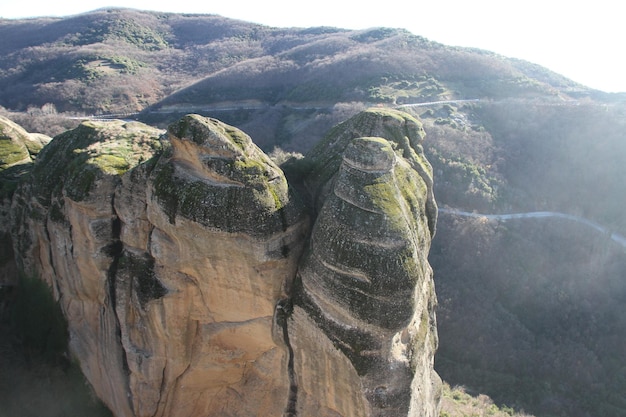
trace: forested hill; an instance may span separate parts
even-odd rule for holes
[[[354,31],[328,27],[310,28],[273,28],[211,15],[190,15],[147,12],[124,9],[102,9],[90,13],[64,18],[43,18],[23,20],[0,20],[0,105],[16,111],[52,103],[61,111],[83,111],[87,113],[140,111],[163,100],[168,105],[204,106],[224,102],[254,102],[268,104],[283,102],[333,104],[339,102],[403,103],[455,98],[549,97],[560,99],[604,96],[532,63],[510,59],[482,50],[449,47],[399,29],[382,28]]]
[[[101,9],[89,13],[63,18],[44,18],[0,21],[0,105],[11,112],[27,112],[31,115],[48,116],[57,112],[85,115],[113,114],[118,116],[139,113],[140,120],[163,126],[186,113],[194,112],[217,117],[250,133],[259,145],[269,150],[278,145],[287,150],[308,150],[330,126],[371,105],[397,105],[463,99],[532,101],[557,105],[587,101],[605,103],[624,102],[626,95],[605,93],[585,87],[547,69],[526,61],[508,58],[483,50],[447,46],[400,29],[376,28],[355,31],[329,27],[307,28],[274,28],[212,15],[192,15],[149,12],[126,9]],[[66,121],[50,120],[37,122],[20,120],[28,128],[54,136],[72,125]]]
[[[280,162],[312,148],[334,125],[367,108],[423,104],[402,109],[421,119],[425,131],[424,152],[434,169],[434,192],[439,207],[491,214],[536,211],[558,212],[600,224],[610,232],[605,236],[556,218],[503,223],[488,218],[463,218],[443,212],[430,256],[440,304],[438,316],[440,344],[437,366],[444,380],[540,416],[626,416],[626,323],[621,312],[626,295],[626,254],[610,240],[611,233],[626,235],[626,93],[612,94],[590,89],[538,65],[481,50],[447,46],[400,29],[376,28],[355,31],[338,28],[274,28],[212,15],[169,14],[122,9],[103,9],[77,16],[0,21],[0,112],[30,130],[53,136],[79,124],[86,116],[115,114],[163,127],[189,112],[214,117],[247,132],[258,145]],[[283,164],[286,175],[298,175]]]
[[[126,9],[101,9],[89,13],[63,18],[44,18],[0,21],[0,105],[11,112],[27,112],[31,115],[44,116],[61,112],[79,116],[109,114],[120,116],[139,113],[140,120],[163,126],[184,114],[194,112],[217,117],[250,133],[259,145],[269,150],[278,145],[287,150],[307,150],[331,126],[368,106],[377,105],[387,106],[464,99],[533,101],[558,105],[583,101],[597,103],[624,102],[626,95],[605,93],[585,87],[547,69],[525,61],[508,58],[483,50],[447,46],[400,29],[380,28],[349,30],[328,27],[306,28],[274,28],[212,15],[192,15],[149,12]],[[50,120],[38,124],[30,120],[24,126],[53,136],[72,126],[68,123]]]

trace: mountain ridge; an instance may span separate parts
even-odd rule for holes
[[[288,60],[314,63],[324,57],[328,57],[358,45],[374,48],[381,57],[382,50],[375,48],[376,43],[389,44],[395,37],[404,43],[404,47],[425,53],[445,49],[449,55],[457,54],[458,59],[466,59],[461,55],[468,54],[479,66],[480,56],[494,58],[524,73],[529,65],[519,60],[508,59],[489,52],[470,48],[448,47],[412,34],[403,29],[375,28],[357,31],[334,28],[274,28],[211,15],[189,15],[106,8],[70,17],[3,21],[0,28],[4,41],[0,43],[0,50],[19,65],[32,65],[36,62],[50,60],[50,54],[44,55],[38,49],[45,47],[51,52],[57,47],[60,53],[74,55],[71,61],[78,72],[66,79],[86,83],[90,75],[98,78],[98,71],[89,71],[80,60],[96,61],[98,55],[105,59],[123,56],[127,62],[120,63],[123,71],[140,71],[143,64],[156,69],[159,78],[167,84],[188,83],[203,77],[198,71],[213,73],[225,70],[250,59],[273,56],[284,62]],[[543,82],[549,81],[557,88],[561,85],[576,87],[574,83],[533,65],[533,72],[543,74]],[[20,73],[27,74],[28,68],[11,67],[11,59],[1,68],[8,73],[14,73],[12,80]],[[164,70],[163,64],[174,65],[181,80],[176,80]],[[40,74],[34,84],[50,84],[52,80]],[[62,108],[60,98],[49,96],[57,107]],[[178,54],[176,61],[171,61],[168,51]],[[361,59],[366,58],[367,49],[358,51]],[[212,62],[206,62],[202,54],[212,55]],[[52,75],[58,82],[65,83],[59,75]],[[145,51],[153,51],[153,57],[146,57]],[[421,75],[421,69],[406,72]],[[430,71],[422,62],[417,67]],[[9,103],[3,102],[4,107],[16,107]],[[151,93],[156,96],[166,97],[161,93]],[[146,80],[155,79],[145,73]],[[2,82],[0,77],[0,87],[8,88]],[[71,110],[83,110],[75,105]],[[23,64],[18,61],[24,58],[28,59]],[[118,46],[115,51],[110,48],[114,45]],[[145,104],[155,104],[152,99]],[[82,48],[91,45],[89,51]],[[195,59],[193,66],[189,59]],[[584,91],[592,91],[578,86]],[[135,68],[137,62],[141,67]]]

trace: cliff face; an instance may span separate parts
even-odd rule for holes
[[[432,367],[437,341],[434,314],[435,296],[430,268],[426,259],[436,220],[430,168],[421,151],[422,130],[419,122],[400,112],[367,111],[332,130],[324,142],[297,167],[314,203],[310,210],[291,192],[284,174],[243,132],[215,120],[189,115],[170,126],[166,133],[138,123],[87,123],[54,139],[42,152],[30,175],[13,196],[12,231],[18,267],[49,282],[68,319],[71,349],[96,392],[117,416],[310,416],[437,416],[439,380]]]
[[[427,258],[437,213],[432,191],[431,167],[423,156],[420,143],[424,132],[416,120],[397,112],[370,111],[361,114],[337,127],[309,156],[312,167],[307,177],[319,211],[313,227],[308,249],[300,264],[296,282],[295,309],[297,314],[290,325],[296,329],[297,356],[302,366],[299,370],[303,376],[310,367],[306,349],[321,339],[329,340],[336,350],[318,348],[317,357],[332,356],[332,361],[348,361],[352,382],[347,386],[360,386],[360,390],[340,395],[342,402],[332,397],[330,404],[347,405],[346,398],[353,398],[350,407],[339,411],[340,415],[413,416],[435,416],[439,392],[439,379],[432,369],[437,340],[434,307],[436,302],[431,271]],[[307,400],[318,402],[323,395],[312,388]],[[327,366],[326,379],[333,380],[333,366]],[[298,321],[300,316],[307,316],[307,320]]]

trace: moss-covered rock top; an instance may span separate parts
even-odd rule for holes
[[[305,256],[301,274],[304,291],[314,299],[333,300],[336,304],[336,314],[349,322],[355,318],[361,323],[373,324],[382,328],[396,330],[406,324],[413,312],[412,293],[417,281],[422,279],[425,260],[419,253],[427,253],[437,217],[437,210],[432,191],[432,168],[424,157],[421,144],[425,136],[420,121],[400,111],[374,108],[361,113],[339,125],[328,134],[322,143],[306,156],[308,172],[305,182],[316,198],[317,216],[311,237],[310,252]]]
[[[422,273],[424,259],[415,255],[426,251],[430,245],[428,203],[429,199],[428,186],[420,174],[387,139],[366,137],[352,139],[341,156],[342,163],[328,185],[328,191],[318,214],[311,238],[310,252],[305,258],[301,274],[305,290],[320,299],[335,300],[337,312],[344,309],[344,317],[355,317],[362,322],[396,330],[406,324],[412,314],[412,292]]]
[[[395,149],[421,151],[421,144],[425,135],[421,122],[408,114],[397,110],[382,108],[371,108],[336,126],[306,155],[309,171],[307,177],[308,184],[314,194],[318,194],[322,186],[338,171],[345,150],[353,139],[361,137],[376,137],[383,138],[389,141]],[[411,157],[410,152],[402,156]]]
[[[26,141],[25,144],[32,158],[36,158],[39,153],[52,139],[51,137],[41,133],[29,133],[29,140]]]
[[[423,154],[422,142],[425,138],[425,133],[421,122],[414,117],[402,111],[383,108],[371,108],[334,127],[320,143],[307,154],[304,163],[306,185],[313,197],[318,210],[329,193],[331,181],[336,175],[342,163],[346,162],[364,166],[368,165],[372,169],[379,169],[390,164],[392,160],[391,153],[408,163],[410,167],[418,173],[426,185],[426,207],[431,234],[434,234],[437,212],[433,191],[432,167]],[[371,140],[354,142],[355,138],[369,138]],[[357,150],[357,146],[370,148],[365,152],[365,148]],[[389,145],[381,145],[380,139]],[[370,138],[379,138],[378,142]],[[372,152],[377,147],[379,152]],[[365,161],[366,156],[371,160]]]
[[[308,249],[301,260],[295,285],[295,304],[303,308],[335,345],[352,363],[368,392],[367,396],[374,414],[382,416],[407,415],[411,396],[410,382],[414,375],[427,371],[416,361],[409,367],[411,351],[432,352],[434,336],[432,279],[427,259],[437,215],[437,210],[432,191],[432,169],[424,157],[421,145],[424,135],[420,121],[402,112],[380,109],[371,109],[356,116],[333,129],[322,143],[308,155],[308,176],[303,177],[316,202],[317,210]]]
[[[34,160],[39,152],[52,138],[45,135],[28,133],[25,129],[5,117],[0,116],[0,199],[10,199],[12,196],[21,178],[28,173]]]
[[[26,144],[31,142],[29,133],[20,126],[5,117],[0,116],[0,172],[12,166],[32,162],[30,155],[29,150]]]
[[[343,162],[353,167],[362,171],[388,171],[392,168],[396,161],[395,155],[393,149],[387,140],[380,138],[360,138],[360,140],[353,140],[347,148],[343,156]]]
[[[303,211],[293,206],[285,176],[279,167],[253,143],[249,136],[238,129],[217,120],[196,115],[188,115],[168,127],[169,150],[160,161],[152,177],[155,197],[173,224],[179,215],[209,227],[231,232],[243,232],[256,236],[266,235],[286,228],[302,215]]]
[[[34,194],[47,206],[52,194],[60,195],[63,188],[66,195],[76,201],[81,201],[87,197],[98,179],[106,177],[118,177],[139,164],[152,158],[161,148],[158,138],[163,132],[141,123],[118,121],[96,122],[91,121],[83,123],[76,128],[55,137],[40,153],[32,173]]]
[[[172,136],[179,139],[191,141],[199,145],[207,152],[216,156],[227,157],[236,157],[240,152],[252,147],[253,145],[251,138],[240,130],[217,120],[212,118],[208,118],[195,114],[191,114],[182,118],[168,127],[168,133]]]

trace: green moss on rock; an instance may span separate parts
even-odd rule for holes
[[[160,150],[159,136],[161,131],[139,123],[127,123],[120,121],[111,122],[84,122],[77,128],[57,136],[41,151],[32,173],[34,194],[45,207],[49,206],[52,195],[61,198],[63,189],[68,197],[76,201],[81,201],[88,198],[99,179],[118,177],[139,164],[155,155]]]
[[[291,201],[286,180],[282,172],[251,140],[246,134],[233,127],[216,120],[196,115],[188,115],[171,125],[168,130],[171,151],[163,155],[151,177],[156,199],[171,222],[175,223],[178,216],[200,223],[205,226],[229,232],[243,232],[256,236],[265,235],[283,230],[302,215],[302,210],[294,207]]]
[[[433,278],[427,272],[427,255],[436,219],[436,207],[432,191],[432,168],[424,157],[421,144],[425,136],[421,123],[413,117],[399,111],[384,109],[370,109],[337,126],[326,137],[324,141],[307,155],[309,171],[303,175],[305,183],[316,201],[318,209],[309,250],[301,263],[296,289],[296,303],[305,309],[323,331],[351,361],[361,376],[381,373],[387,359],[378,351],[386,349],[384,339],[410,326],[417,303],[424,304],[419,298],[431,296],[427,294],[416,295],[416,287]],[[422,348],[428,334],[432,333],[430,313],[434,307],[430,305],[423,311],[416,348]],[[412,378],[408,367],[397,371],[397,378]]]
[[[168,128],[168,132],[176,138],[188,140],[200,145],[210,148],[214,146],[233,151],[239,150],[244,151],[246,147],[251,145],[251,140],[245,133],[234,127],[221,122],[218,119],[208,118],[195,114],[190,114],[171,124]],[[229,147],[233,145],[235,149]]]
[[[27,176],[32,167],[32,163],[36,155],[50,139],[44,135],[32,135],[27,132],[20,126],[5,117],[0,116],[0,200],[6,200],[11,199],[21,179]]]
[[[318,211],[330,192],[333,180],[345,158],[351,152],[348,148],[356,138],[380,138],[386,140],[398,157],[406,162],[410,168],[419,174],[423,183],[415,184],[421,188],[426,187],[426,210],[429,221],[429,231],[434,235],[437,216],[437,208],[433,192],[432,167],[424,155],[422,143],[425,138],[425,133],[421,122],[414,117],[401,111],[385,108],[371,108],[334,127],[319,144],[314,147],[305,157],[306,162],[299,165],[303,172],[299,173],[309,191]],[[400,190],[407,189],[401,185]]]
[[[29,135],[23,128],[5,117],[0,116],[0,172],[16,164],[21,164],[31,162],[30,154],[26,144],[31,142]]]
[[[395,151],[415,165],[422,165],[422,172],[432,183],[432,169],[426,160],[420,156],[423,152],[421,145],[425,135],[421,122],[409,114],[397,110],[382,108],[370,108],[333,128],[318,145],[317,145],[305,156],[308,161],[309,172],[306,174],[307,182],[316,196],[323,191],[323,187],[338,170],[343,160],[343,156],[346,149],[351,143],[353,139],[361,137],[376,137],[386,139]]]
[[[17,143],[7,138],[0,138],[0,170],[3,170],[23,161],[30,161],[30,155],[26,146],[22,143]]]

